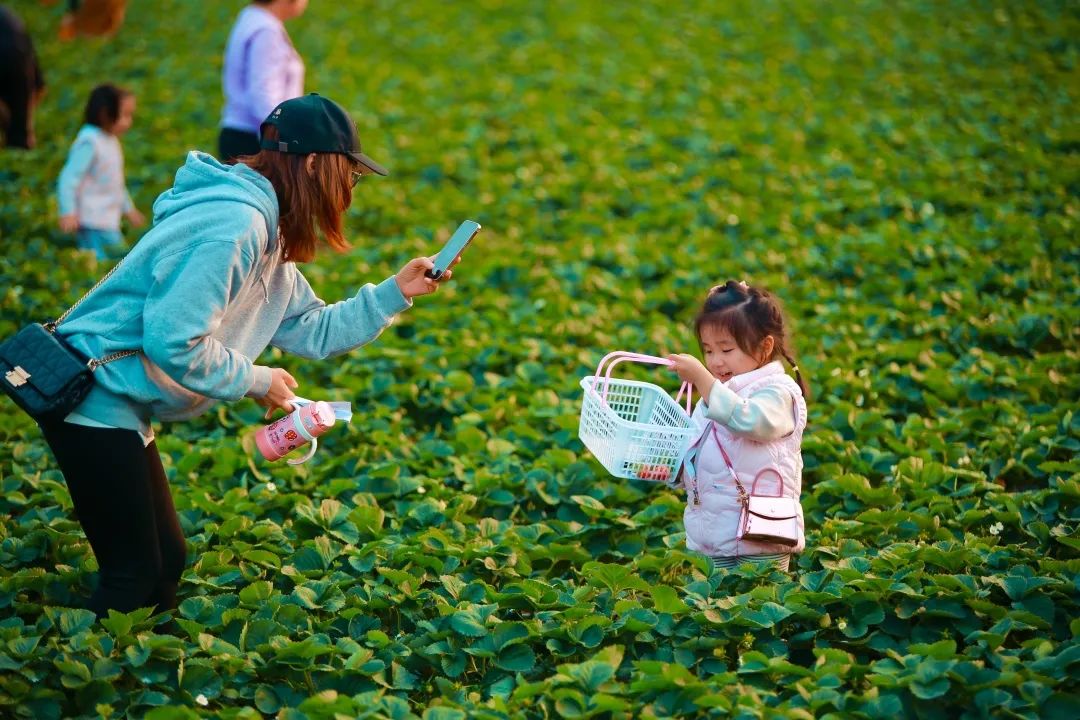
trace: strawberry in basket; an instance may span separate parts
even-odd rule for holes
[[[646,465],[637,470],[637,477],[641,479],[667,482],[670,477],[670,468],[666,465]]]

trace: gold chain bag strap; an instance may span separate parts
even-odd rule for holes
[[[755,479],[748,494],[738,476],[729,457],[720,441],[715,424],[711,424],[712,433],[727,466],[735,481],[742,507],[742,512],[737,539],[758,542],[785,545],[791,547],[797,545],[799,536],[798,515],[800,504],[796,497],[784,497],[784,480],[776,470],[770,469],[763,470]],[[780,481],[779,496],[756,495],[757,480],[766,472],[773,472]]]
[[[93,372],[102,365],[138,354],[138,350],[126,350],[113,353],[99,359],[87,357],[70,345],[57,330],[58,326],[92,293],[121,266],[119,262],[72,306],[55,321],[29,324],[0,344],[0,388],[24,411],[38,422],[61,420],[83,401],[93,386]]]

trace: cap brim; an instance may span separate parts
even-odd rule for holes
[[[375,173],[382,176],[387,176],[389,173],[387,169],[362,152],[349,152],[348,155],[361,164]]]

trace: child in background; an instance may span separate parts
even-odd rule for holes
[[[103,84],[92,90],[85,111],[85,121],[72,146],[58,181],[59,227],[65,233],[77,233],[77,247],[94,252],[99,261],[106,258],[106,248],[121,243],[120,220],[122,214],[135,227],[143,226],[145,219],[133,204],[125,183],[122,151],[119,137],[131,127],[135,108],[135,98],[131,93],[110,84]]]
[[[798,515],[799,538],[795,547],[738,539],[742,505],[731,467],[749,494],[755,479],[759,479],[756,495],[779,495],[781,479],[783,496],[800,498],[802,471],[801,441],[807,418],[806,401],[807,387],[792,356],[783,313],[777,299],[765,290],[730,280],[725,285],[713,287],[695,321],[695,330],[706,362],[686,353],[668,356],[682,380],[692,383],[702,397],[692,417],[701,432],[686,461],[689,466],[680,476],[689,498],[684,514],[687,547],[712,557],[714,568],[731,567],[746,561],[771,564],[787,572],[791,554],[805,548],[801,506]],[[787,376],[780,359],[790,363],[797,379]]]

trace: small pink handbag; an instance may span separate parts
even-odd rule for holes
[[[712,425],[712,432],[726,464],[735,481],[742,506],[742,511],[737,539],[757,542],[779,544],[793,547],[797,545],[799,536],[798,515],[800,504],[796,497],[784,497],[784,480],[775,469],[767,468],[758,473],[748,495],[741,483],[730,459],[720,441],[715,425]],[[756,486],[759,479],[767,473],[773,473],[780,481],[779,496],[756,495]]]

